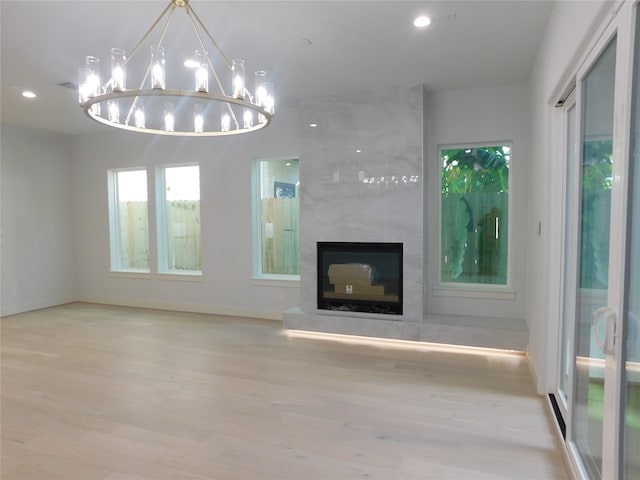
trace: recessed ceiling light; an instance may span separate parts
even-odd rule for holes
[[[309,126],[310,127],[314,128],[318,126],[316,123],[310,123]]]
[[[36,98],[37,96],[34,92],[27,90],[26,90],[22,92],[22,96],[26,98]]]
[[[431,18],[427,16],[419,16],[413,22],[414,26],[421,28],[428,26],[431,22]]]
[[[356,149],[356,153],[360,153],[363,151],[360,149]]]

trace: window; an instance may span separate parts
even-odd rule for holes
[[[149,271],[148,197],[147,192],[147,177],[146,170],[109,170],[109,177],[110,241],[111,255],[111,270],[116,271]]]
[[[200,178],[198,165],[164,167],[158,170],[158,243],[159,271],[163,273],[186,273],[201,272]]]
[[[509,172],[511,149],[510,145],[440,148],[441,170],[441,246],[440,283],[499,285],[507,285],[508,266]]]
[[[300,276],[299,227],[299,159],[279,159],[277,160],[261,160],[257,162],[254,178],[255,220],[254,246],[255,256],[255,273],[257,277],[267,278],[273,276]]]

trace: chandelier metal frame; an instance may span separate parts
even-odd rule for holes
[[[82,94],[82,83],[79,84],[80,105],[88,117],[104,125],[135,132],[173,136],[228,136],[257,131],[269,125],[274,117],[273,96],[269,97],[271,102],[265,102],[264,94],[258,96],[256,84],[256,94],[251,96],[243,77],[242,96],[236,97],[227,94],[220,77],[210,58],[197,25],[201,28],[217,51],[226,67],[233,73],[232,64],[223,52],[187,0],[171,0],[167,6],[131,51],[124,61],[124,65],[128,64],[144,43],[164,18],[167,17],[156,47],[161,47],[175,10],[179,8],[184,9],[220,93],[198,90],[155,88],[143,89],[152,70],[151,62],[137,89],[113,90],[114,80],[112,72],[109,80],[94,94]],[[131,124],[131,120],[135,117],[135,110],[145,97],[160,97],[164,100],[175,100],[179,103],[201,101],[206,105],[213,103],[221,104],[221,111],[227,113],[229,124],[226,129],[216,122],[205,122],[200,131],[181,129],[164,129]],[[131,101],[124,122],[112,119],[109,110],[110,104],[127,98]],[[251,119],[256,114],[255,121],[248,122],[242,118],[238,118],[240,112],[251,113]]]

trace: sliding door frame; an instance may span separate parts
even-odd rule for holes
[[[622,478],[623,473],[625,393],[624,389],[626,325],[623,319],[625,303],[625,279],[626,269],[629,184],[629,161],[631,153],[631,105],[633,82],[634,48],[640,48],[633,43],[636,37],[636,20],[640,0],[628,0],[614,3],[602,23],[595,38],[571,78],[575,79],[576,91],[574,108],[571,95],[561,100],[562,127],[563,139],[555,142],[555,152],[563,161],[561,188],[562,206],[560,225],[555,224],[557,237],[561,238],[560,269],[560,287],[559,304],[557,308],[558,330],[555,393],[557,397],[558,409],[566,425],[565,443],[574,472],[582,479],[589,479],[587,472],[580,459],[575,442],[574,410],[572,406],[576,397],[575,362],[575,306],[565,309],[565,302],[575,297],[576,281],[569,278],[572,272],[565,272],[565,263],[568,255],[573,255],[567,243],[567,228],[576,228],[575,225],[564,227],[565,220],[573,218],[565,209],[576,208],[574,199],[567,198],[572,191],[568,183],[572,181],[568,174],[567,116],[570,109],[575,108],[575,136],[579,146],[577,161],[582,162],[583,136],[583,81],[593,65],[615,36],[616,42],[613,135],[613,153],[611,202],[609,272],[607,308],[616,319],[612,333],[614,349],[605,359],[605,387],[604,398],[602,478]],[[572,363],[567,384],[568,401],[565,405],[562,398],[563,355],[569,356]],[[567,334],[571,340],[568,353],[563,346],[563,328],[566,321],[572,322],[568,325]],[[564,93],[573,90],[570,86],[564,88]]]

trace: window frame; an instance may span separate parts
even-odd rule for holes
[[[186,163],[175,163],[156,166],[155,173],[156,206],[155,210],[156,228],[156,258],[157,262],[155,275],[159,278],[178,277],[189,278],[187,277],[201,278],[203,275],[202,264],[203,266],[202,249],[200,258],[201,270],[177,270],[169,268],[168,255],[168,242],[169,244],[165,193],[166,191],[166,169],[174,168],[193,167],[198,167],[199,187],[200,194],[199,198],[200,218],[202,218],[202,199],[201,168],[199,162],[190,162]],[[200,245],[202,245],[202,225],[201,223],[200,238]]]
[[[107,170],[108,190],[108,210],[110,255],[109,263],[109,271],[114,274],[135,275],[133,276],[151,274],[150,202],[149,188],[149,176],[147,167],[128,167],[124,168],[112,168]],[[120,230],[120,219],[118,201],[119,186],[117,177],[119,172],[144,172],[146,181],[147,195],[147,246],[149,253],[148,264],[146,268],[126,268],[121,265],[122,254],[122,238]]]
[[[491,298],[501,300],[510,300],[515,298],[515,292],[513,286],[512,264],[513,220],[513,196],[512,192],[514,173],[514,158],[515,153],[513,140],[503,140],[501,141],[465,142],[449,144],[438,144],[437,149],[437,155],[436,159],[438,167],[437,220],[437,243],[438,247],[436,265],[437,282],[433,290],[434,295],[440,296],[478,298]],[[442,282],[442,223],[443,219],[442,186],[442,150],[490,147],[505,146],[510,148],[509,172],[508,209],[506,284],[500,284],[455,282]]]
[[[262,246],[263,242],[262,233],[262,204],[261,175],[260,171],[262,162],[281,161],[294,161],[298,162],[298,183],[300,180],[300,156],[292,155],[280,157],[255,158],[252,167],[251,183],[252,199],[252,248],[253,258],[252,279],[254,284],[259,285],[264,284],[284,286],[299,284],[301,278],[300,273],[296,274],[287,274],[263,273],[263,257]],[[298,242],[300,242],[300,232],[298,232]],[[297,196],[299,203],[300,201],[300,195]],[[299,186],[297,191],[300,192]]]

